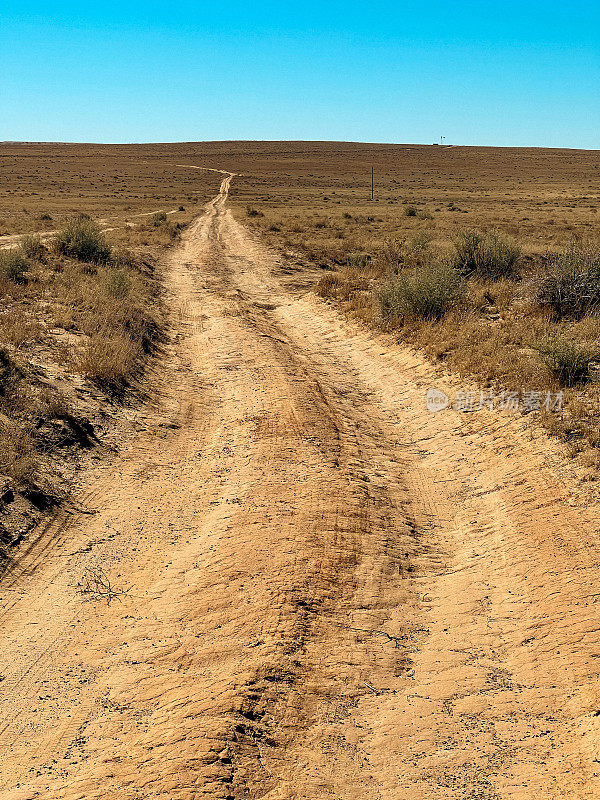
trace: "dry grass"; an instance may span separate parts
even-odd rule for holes
[[[218,187],[220,175],[179,166],[188,164],[225,169],[237,173],[229,199],[235,213],[271,244],[328,268],[316,289],[367,324],[382,325],[380,287],[398,280],[418,284],[417,276],[447,258],[456,263],[456,239],[476,230],[485,244],[464,290],[435,314],[402,313],[385,323],[406,340],[461,374],[507,389],[557,387],[561,379],[535,348],[539,342],[559,335],[588,348],[598,339],[600,329],[587,283],[568,308],[564,301],[564,265],[576,262],[565,254],[574,236],[593,240],[598,231],[598,152],[338,143],[217,142],[168,145],[0,145],[0,234],[46,232],[63,228],[68,220],[84,213],[95,221],[112,249],[110,259],[78,260],[70,255],[53,255],[36,236],[23,242],[16,262],[0,270],[0,290],[4,299],[0,323],[0,346],[25,369],[20,396],[14,385],[2,399],[0,411],[17,420],[19,406],[33,409],[41,390],[26,372],[29,362],[45,363],[49,371],[70,381],[85,378],[115,394],[134,382],[160,327],[151,257],[177,239],[180,231]],[[589,383],[566,388],[567,413],[549,415],[548,423],[577,450],[597,440],[598,410],[592,362]],[[575,269],[575,292],[595,276],[588,260]],[[371,164],[375,169],[375,201],[370,200]],[[498,244],[513,239],[520,254]],[[557,285],[561,306],[553,298]]]

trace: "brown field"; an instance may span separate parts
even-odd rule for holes
[[[0,544],[3,558],[0,585],[0,794],[3,800],[381,800],[592,800],[600,795],[598,644],[600,398],[598,394],[600,271],[597,216],[600,152],[328,143],[218,142],[148,145],[0,144]],[[459,409],[455,399],[460,390],[565,392],[562,410]],[[425,395],[432,386],[455,400],[438,414],[427,409]],[[371,166],[375,173],[375,200],[370,199]]]
[[[495,227],[519,238],[525,247],[539,253],[564,243],[573,235],[598,233],[598,202],[600,195],[600,151],[591,151],[336,143],[219,142],[153,145],[0,145],[0,207],[1,233],[8,234],[37,229],[40,214],[48,213],[59,218],[82,212],[98,217],[132,214],[204,202],[215,186],[215,177],[201,170],[190,171],[175,165],[185,163],[237,172],[231,199],[233,203],[260,203],[270,224],[283,224],[285,230],[304,225],[307,241],[323,242],[340,234],[376,242],[390,232],[407,237],[426,229],[442,241],[452,236],[457,226]],[[323,217],[331,221],[334,236],[315,235],[311,223]],[[375,202],[370,201],[371,165],[375,172]],[[404,205],[415,206],[417,217],[406,217]],[[346,211],[365,217],[358,222],[343,217]]]

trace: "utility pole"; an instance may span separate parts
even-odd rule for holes
[[[373,202],[374,198],[374,167],[372,164],[371,173],[371,199]]]
[[[440,139],[440,145],[444,144],[443,143],[443,141],[446,137],[445,136],[441,136]]]

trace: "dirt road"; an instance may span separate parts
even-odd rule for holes
[[[534,437],[517,421],[495,413],[426,412],[424,394],[436,376],[420,358],[352,327],[307,290],[310,275],[263,248],[226,211],[229,175],[168,264],[172,331],[155,402],[147,413],[147,429],[99,476],[81,503],[96,514],[59,515],[33,538],[0,584],[0,796],[5,800],[255,798],[278,800],[427,800],[467,798],[597,798],[600,792],[600,638],[598,509],[581,499],[544,436]],[[122,594],[109,602],[77,587],[102,575]]]

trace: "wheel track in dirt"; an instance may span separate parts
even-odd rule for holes
[[[424,391],[437,376],[419,357],[355,328],[297,284],[310,276],[295,273],[236,222],[225,206],[232,175],[228,174],[204,214],[190,226],[166,270],[172,315],[171,342],[146,432],[97,478],[85,503],[98,513],[88,516],[59,515],[22,553],[1,585],[0,746],[2,798],[169,798],[376,799],[596,797],[599,786],[597,766],[600,697],[596,679],[600,617],[595,605],[598,564],[597,506],[579,501],[570,482],[548,465],[561,463],[546,438],[533,439],[519,421],[492,414],[426,413]],[[131,590],[119,602],[85,602],[75,587],[84,570],[100,566]]]

